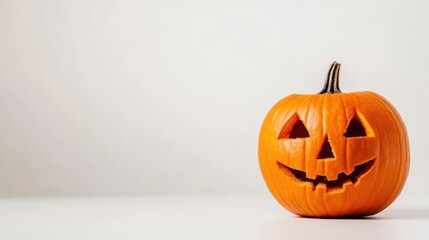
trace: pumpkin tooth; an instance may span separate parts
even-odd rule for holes
[[[324,192],[328,191],[329,189],[325,183],[319,183],[315,189],[313,190]]]
[[[332,181],[336,180],[338,179],[338,175],[336,175],[336,173],[332,171],[328,171],[326,174],[327,180]]]
[[[314,172],[316,171],[310,171],[308,172],[304,172],[306,177],[307,178],[313,180],[314,180],[319,176]]]

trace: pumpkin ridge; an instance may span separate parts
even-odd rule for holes
[[[387,199],[384,201],[384,205],[390,205],[396,197],[398,195],[399,195],[402,190],[404,183],[398,185],[398,181],[405,179],[403,175],[404,174],[408,175],[408,171],[402,171],[400,170],[404,168],[405,161],[398,161],[400,165],[400,166],[397,167],[396,172],[401,176],[397,178],[396,179],[395,184],[393,184],[394,186],[391,191],[390,196],[392,196],[391,198]],[[396,112],[393,111],[394,107],[388,104],[387,105],[386,100],[385,100],[379,97],[378,94],[373,94],[373,97],[379,101],[383,106],[383,108],[387,111],[390,118],[394,123],[398,121],[398,119],[401,120],[399,116]],[[397,137],[395,138],[397,141],[396,145],[400,145],[401,139],[401,135],[399,133],[397,124],[393,124],[395,128],[395,134]],[[407,151],[406,149],[400,149],[400,154],[402,154],[404,150]]]
[[[306,197],[305,197],[308,207],[314,216],[315,213],[316,215],[317,213],[317,209],[315,210],[309,200],[308,196],[308,192],[305,187],[303,190],[305,193]],[[311,95],[310,98],[309,103],[305,112],[305,122],[308,122],[309,111],[311,106],[312,105],[314,100],[316,99],[314,95]],[[307,143],[305,141],[304,143],[304,149],[303,147],[304,153],[304,159],[307,159],[307,154],[306,147]],[[304,166],[306,170],[308,167],[308,161],[304,161]]]
[[[339,98],[342,104],[343,108],[343,113],[345,121],[345,124],[343,125],[346,125],[348,121],[348,109],[345,102],[344,97],[348,95],[341,95]],[[348,202],[349,202],[349,193],[345,191],[343,193],[344,204],[342,204],[340,208],[338,213],[341,215],[343,215],[346,207]],[[344,147],[343,149],[343,153],[342,158],[343,160],[341,165],[342,167],[342,169],[348,169],[347,163],[344,159],[346,159],[347,155],[347,147]],[[347,146],[347,139],[345,139],[345,146]]]

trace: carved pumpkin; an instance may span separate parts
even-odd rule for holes
[[[339,88],[338,80],[340,64],[335,61],[331,67],[323,90],[318,94],[309,95],[293,94],[281,100],[270,110],[261,127],[258,152],[260,167],[265,181],[270,191],[280,204],[288,210],[299,215],[313,217],[343,217],[371,215],[379,212],[392,203],[402,189],[409,171],[409,145],[406,129],[400,116],[393,106],[383,97],[375,93],[367,91],[363,92],[342,93]]]

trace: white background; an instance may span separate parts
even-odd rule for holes
[[[0,222],[2,229],[0,233],[1,239],[74,240],[107,240],[176,239],[217,240],[221,239],[272,240],[298,239],[303,240],[338,240],[336,239],[359,240],[365,239],[372,240],[386,239],[393,240],[425,240],[429,238],[427,228],[429,221],[428,194],[422,198],[401,198],[385,211],[372,217],[353,219],[319,219],[298,217],[287,213],[268,195],[248,195],[242,194],[238,196],[227,196],[223,195],[211,196],[196,195],[188,196],[153,196],[108,198],[104,197],[88,198],[0,199]]]
[[[241,1],[237,0],[205,1],[190,0],[104,1],[4,1],[0,2],[0,197],[82,196],[117,196],[122,195],[267,193],[259,170],[257,156],[257,142],[260,125],[269,108],[282,97],[294,93],[317,93],[322,87],[326,73],[333,60],[342,62],[341,89],[345,92],[369,90],[382,94],[399,110],[408,128],[411,148],[411,166],[409,178],[402,196],[429,193],[427,180],[429,131],[429,43],[429,1],[291,1]]]

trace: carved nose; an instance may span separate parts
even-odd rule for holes
[[[318,159],[321,159],[334,158],[334,154],[333,154],[331,145],[329,141],[328,137],[326,137],[321,149],[318,156]]]

